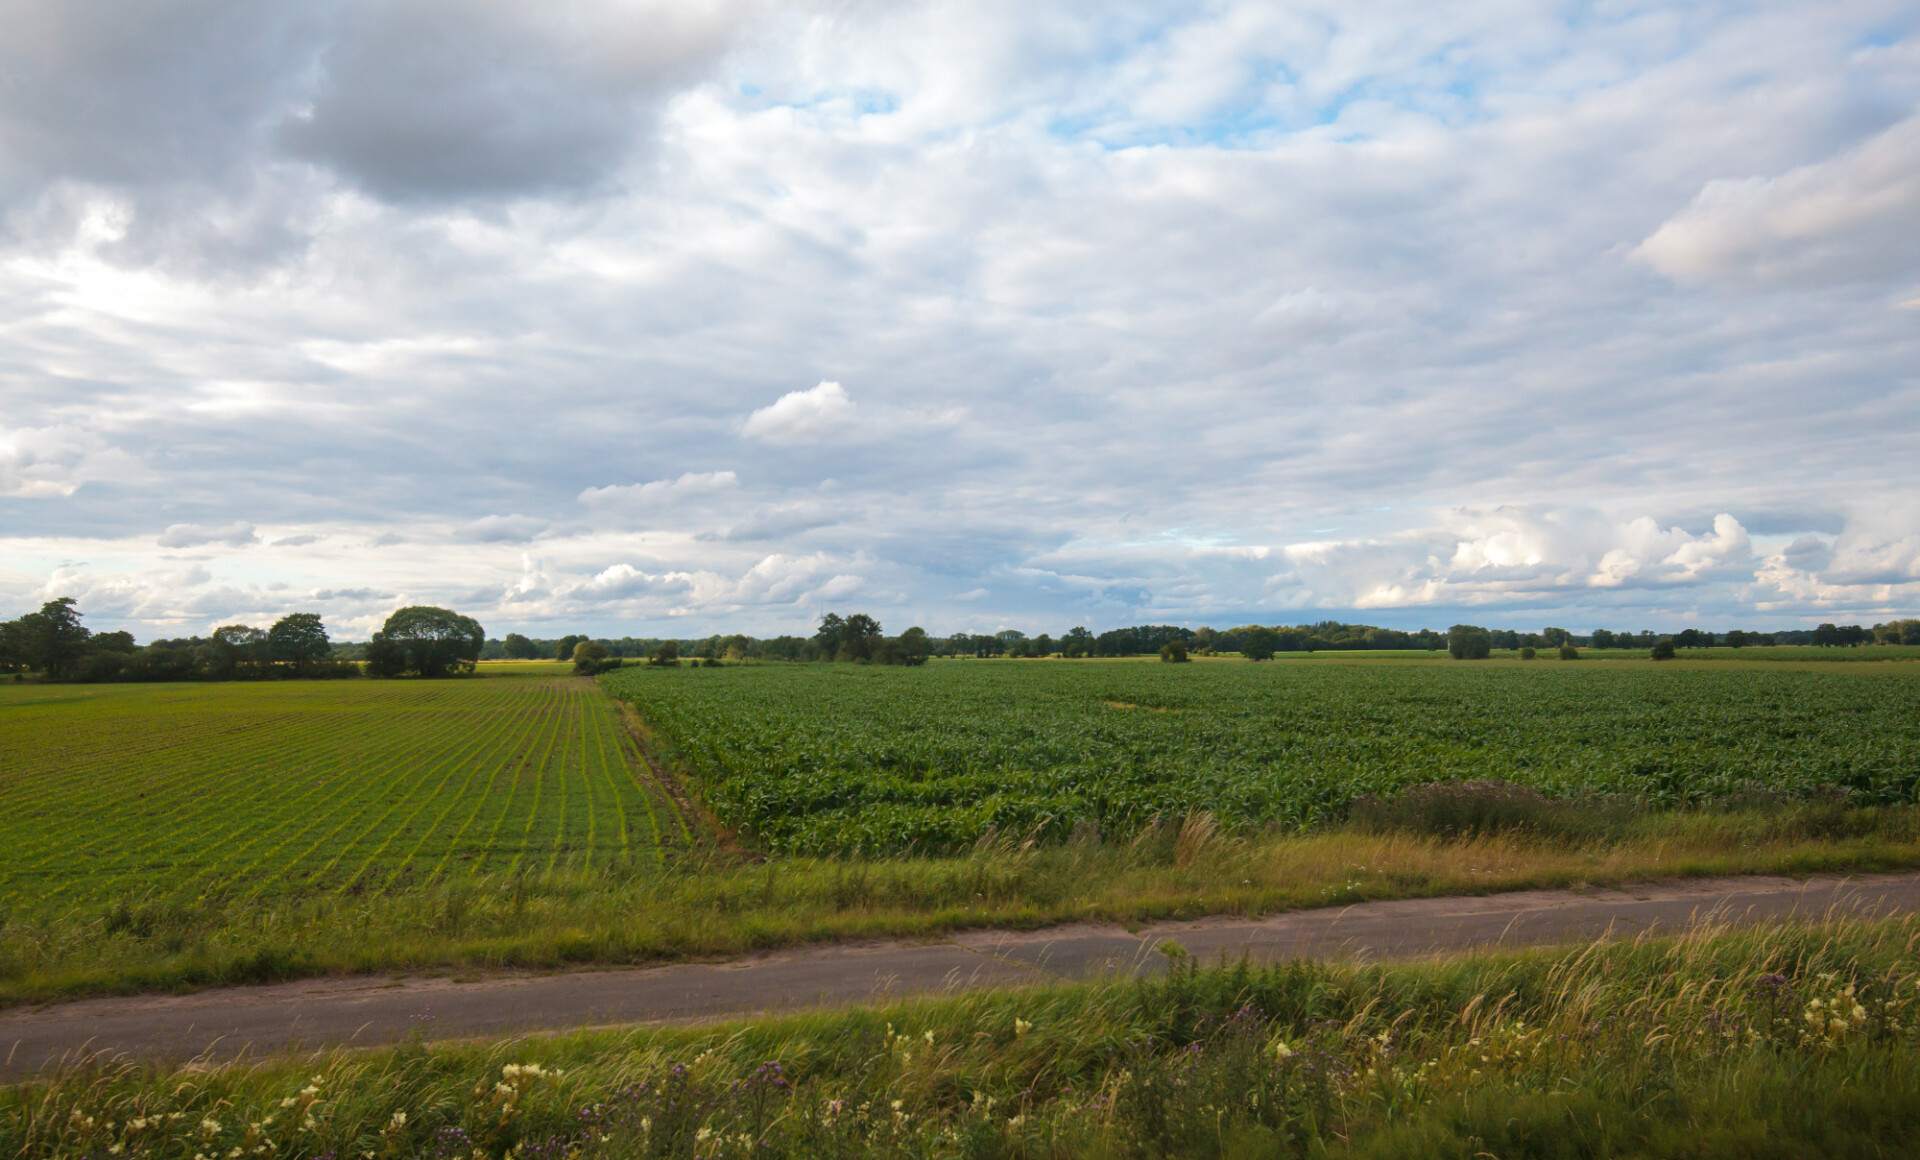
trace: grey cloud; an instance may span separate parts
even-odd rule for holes
[[[394,599],[396,594],[369,588],[344,588],[332,589],[316,589],[312,594],[313,599],[324,601],[343,600],[362,602]]]
[[[0,103],[0,196],[16,199],[63,180],[134,186],[177,181],[217,181],[244,165],[257,146],[257,128],[302,79],[317,29],[316,6],[296,3],[264,5],[237,0],[130,0],[107,7],[11,0],[0,7],[7,35],[0,39],[0,73],[8,77],[6,96]]]
[[[214,544],[236,547],[242,547],[257,543],[259,539],[251,522],[237,521],[231,524],[218,526],[187,524],[170,524],[157,539],[159,546],[166,548],[182,548]]]
[[[507,1],[402,0],[397,3],[352,5],[320,59],[322,79],[311,104],[282,121],[281,137],[293,152],[332,167],[378,196],[394,199],[519,195],[595,184],[617,167],[648,131],[658,100],[699,74],[727,44],[732,32],[729,6],[659,2],[625,5],[584,0],[536,9]]]
[[[285,537],[272,541],[270,546],[277,547],[295,547],[302,546],[317,542],[323,538],[319,535],[303,533]]]
[[[193,70],[117,79],[113,56],[32,40],[101,94],[29,78],[0,96],[13,240],[0,239],[0,410],[0,593],[24,603],[74,554],[164,565],[147,530],[180,520],[328,529],[326,548],[270,560],[296,591],[342,584],[585,626],[791,626],[816,599],[907,603],[933,629],[949,614],[1115,622],[1343,610],[1428,623],[1448,609],[1597,609],[1635,620],[1726,610],[1773,623],[1920,596],[1907,580],[1882,593],[1839,580],[1909,575],[1904,525],[1878,526],[1873,510],[1913,511],[1916,334],[1892,303],[1920,292],[1857,251],[1907,208],[1895,125],[1920,101],[1912,40],[1863,51],[1877,9],[1853,2],[1697,13],[1686,36],[1654,52],[1629,25],[1469,5],[1438,19],[1420,6],[979,7],[935,3],[755,17],[743,39],[712,23],[629,57],[617,42],[663,9],[478,7],[457,27],[437,4],[296,6],[285,24],[237,6],[180,6],[177,41],[134,7],[128,27],[198,62],[209,97],[171,94]],[[1628,255],[1666,222],[1720,254],[1683,279]],[[1832,568],[1810,569],[1742,537],[1837,539]],[[1764,184],[1732,215],[1687,208],[1715,182]],[[1807,234],[1775,227],[1827,202],[1854,207]],[[159,144],[125,143],[113,109],[138,98],[155,111],[127,122]],[[78,136],[67,154],[17,135],[20,124]],[[208,587],[247,591],[240,565],[212,563]],[[179,607],[152,593],[114,607],[160,617]],[[191,38],[246,56],[219,75]],[[34,19],[99,20],[43,4]],[[613,562],[668,581],[602,575]]]

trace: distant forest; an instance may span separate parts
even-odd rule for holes
[[[291,613],[267,628],[238,624],[219,627],[208,635],[154,640],[140,646],[128,632],[90,632],[74,599],[62,598],[0,625],[0,673],[82,681],[157,681],[356,677],[366,671],[375,676],[436,675],[469,667],[477,660],[536,659],[572,660],[585,673],[643,658],[654,664],[717,663],[746,660],[918,665],[933,657],[979,658],[1116,657],[1177,653],[1180,657],[1236,654],[1258,659],[1278,653],[1405,650],[1451,651],[1457,656],[1485,656],[1489,650],[1566,649],[1684,649],[1794,645],[1847,647],[1878,643],[1920,645],[1920,619],[1896,620],[1871,626],[1823,624],[1816,628],[1767,632],[1686,630],[1675,633],[1597,629],[1583,636],[1553,626],[1534,633],[1469,625],[1407,631],[1327,620],[1310,624],[1191,629],[1172,625],[1142,625],[1094,633],[1084,627],[1031,637],[1018,630],[933,636],[917,626],[889,637],[877,619],[864,613],[826,615],[812,636],[716,634],[704,638],[600,637],[574,634],[548,639],[513,633],[489,640],[474,620],[440,608],[400,609],[372,642],[334,642],[316,613]]]

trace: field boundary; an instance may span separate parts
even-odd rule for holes
[[[699,825],[722,853],[740,860],[757,864],[765,861],[765,855],[752,849],[718,819],[695,792],[690,792],[686,786],[692,774],[676,772],[669,760],[659,754],[651,729],[635,705],[595,682],[601,693],[612,702],[650,779],[657,788],[671,799],[684,816]]]

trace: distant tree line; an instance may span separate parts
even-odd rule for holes
[[[1033,638],[1018,630],[933,636],[917,626],[890,638],[871,615],[829,613],[812,636],[753,637],[745,634],[716,634],[702,638],[592,638],[579,633],[545,640],[516,633],[485,642],[481,659],[574,659],[581,643],[604,649],[602,667],[612,667],[624,659],[715,665],[739,660],[919,664],[931,657],[994,658],[1173,656],[1169,646],[1178,642],[1187,657],[1235,654],[1261,661],[1280,653],[1388,650],[1447,651],[1465,659],[1502,651],[1553,651],[1584,648],[1647,650],[1664,643],[1680,649],[1810,644],[1842,647],[1870,643],[1920,643],[1920,620],[1899,620],[1866,628],[1857,625],[1771,632],[1686,630],[1673,634],[1598,629],[1584,636],[1556,626],[1533,632],[1455,624],[1446,631],[1393,629],[1328,620],[1298,625],[1245,625],[1223,630],[1165,625],[1131,626],[1096,634],[1079,625],[1056,637],[1045,633]]]
[[[222,625],[205,637],[158,639],[142,647],[125,631],[95,633],[86,628],[74,597],[62,597],[14,620],[0,623],[0,671],[21,678],[31,672],[55,681],[118,682],[347,678],[363,674],[384,677],[407,675],[435,677],[471,670],[484,645],[484,630],[472,619],[442,608],[417,606],[396,610],[373,637],[344,656],[334,647],[320,614],[303,612],[287,614],[265,629],[243,624]]]
[[[0,671],[17,675],[37,671],[52,680],[77,680],[81,682],[223,680],[290,678],[311,679],[359,675],[357,667],[333,659],[326,629],[318,614],[293,612],[264,629],[238,623],[219,627],[208,636],[156,640],[141,648],[127,631],[91,633],[73,597],[64,597],[45,603],[41,609],[0,625]]]

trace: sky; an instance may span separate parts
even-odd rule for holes
[[[1321,2],[570,0],[128,0],[110,5],[0,2],[0,616],[71,594],[93,627],[168,637],[314,610],[339,639],[363,639],[397,606],[434,603],[472,615],[494,635],[804,633],[828,610],[947,632],[1354,620],[1388,626],[1767,629],[1920,615],[1920,7],[1888,0],[1783,3]]]

